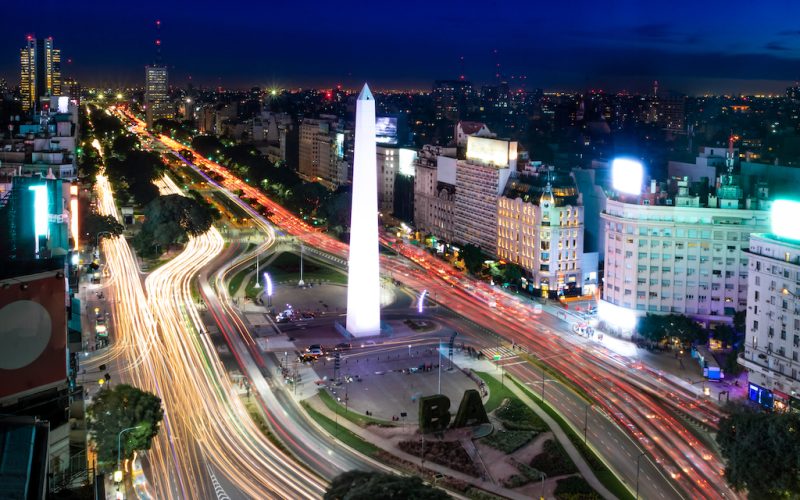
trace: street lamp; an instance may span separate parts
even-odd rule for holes
[[[640,452],[640,453],[637,457],[637,464],[636,485],[636,500],[640,499],[639,498],[639,483],[640,465],[640,461],[643,456],[645,456],[646,452]]]
[[[118,454],[117,469],[114,474],[114,481],[119,484],[123,478],[123,472],[121,469],[121,437],[123,433],[142,427],[142,425],[126,428],[120,431],[118,435]]]
[[[786,296],[791,296],[791,297],[796,299],[800,298],[798,295],[792,292],[785,287],[783,287],[781,291],[782,294]]]
[[[99,239],[102,234],[112,235],[113,234],[109,231],[101,231],[96,234],[96,250],[98,257],[99,255]]]
[[[261,287],[259,279],[259,262],[260,256],[258,252],[256,256],[257,257],[256,266],[256,272],[255,276],[256,276],[254,288],[258,289],[259,288]]]
[[[273,285],[270,276],[266,271],[263,275],[265,282],[266,290],[265,290],[268,300],[268,307],[271,307],[272,305]]]

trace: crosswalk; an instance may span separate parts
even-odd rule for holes
[[[498,347],[493,347],[481,349],[485,357],[490,360],[494,360],[496,355],[500,355],[500,360],[505,360],[515,358],[517,358],[519,354],[519,351],[511,349],[510,347],[502,346]]]

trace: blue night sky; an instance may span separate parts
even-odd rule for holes
[[[26,34],[52,35],[62,51],[64,76],[74,75],[87,84],[126,85],[143,83],[143,66],[154,59],[155,19],[162,20],[163,59],[171,68],[171,84],[184,86],[190,76],[198,84],[232,87],[276,85],[280,87],[354,85],[367,79],[377,88],[429,88],[434,79],[457,78],[461,71],[460,56],[464,56],[464,74],[478,84],[494,81],[494,66],[499,61],[503,75],[527,75],[526,88],[581,90],[587,88],[646,90],[656,78],[663,88],[690,92],[780,92],[800,75],[800,2],[785,0],[761,1],[656,1],[642,0],[576,1],[497,0],[469,1],[405,0],[376,2],[254,1],[94,1],[8,0],[0,18],[0,74],[12,84],[18,84],[18,55]]]

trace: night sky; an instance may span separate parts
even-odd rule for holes
[[[190,77],[195,83],[230,88],[258,85],[280,87],[354,85],[367,79],[375,88],[430,88],[433,79],[457,78],[463,70],[467,78],[479,84],[494,81],[495,63],[501,63],[501,73],[518,87],[518,75],[527,75],[525,88],[580,90],[591,88],[638,91],[649,89],[656,78],[663,88],[691,93],[720,92],[782,92],[786,85],[800,78],[800,4],[797,0],[749,1],[652,1],[648,0],[570,1],[472,1],[402,0],[377,2],[197,0],[191,2],[165,0],[109,1],[5,0],[0,18],[0,76],[18,85],[19,52],[26,34],[54,37],[62,52],[64,76],[74,75],[87,85],[142,85],[144,65],[154,60],[155,20],[160,18],[163,59],[171,68],[171,84],[184,86]]]

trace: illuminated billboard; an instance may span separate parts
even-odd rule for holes
[[[336,133],[336,155],[339,160],[344,158],[344,133]]]
[[[67,376],[67,360],[66,342],[67,338],[65,301],[66,295],[64,278],[56,270],[6,281],[0,287],[0,340],[4,347],[0,352],[0,399],[21,393],[37,391],[66,382]]]
[[[415,176],[415,171],[414,162],[417,155],[416,151],[411,149],[401,148],[399,150],[399,157],[398,172],[402,175],[411,176]]]
[[[771,230],[773,234],[779,237],[800,241],[800,218],[797,217],[800,212],[800,202],[796,201],[782,199],[780,200],[775,200],[772,205],[770,214],[771,222]]]
[[[481,163],[490,164],[500,167],[505,167],[509,165],[509,160],[516,160],[516,143],[512,143],[508,141],[473,136],[469,136],[468,139],[466,157],[469,160],[476,160]]]
[[[398,121],[396,117],[376,117],[376,143],[383,144],[397,144],[398,140]]]
[[[644,173],[642,163],[636,160],[625,158],[618,158],[612,161],[612,184],[614,189],[622,193],[637,195],[641,194]]]

